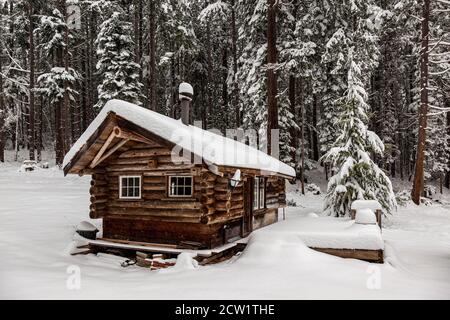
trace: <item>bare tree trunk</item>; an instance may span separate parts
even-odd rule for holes
[[[224,47],[223,51],[222,62],[222,91],[223,111],[225,111],[224,117],[225,116],[226,117],[225,121],[226,123],[226,127],[224,131],[229,128],[229,111],[228,106],[229,108],[228,89],[227,83],[228,69],[228,51],[227,47]]]
[[[69,123],[68,119],[70,108],[70,101],[68,91],[68,82],[64,80],[64,92],[63,113],[61,118],[62,122],[62,126],[64,134],[63,137],[63,155],[66,154],[70,146],[70,134],[71,130],[69,130]],[[64,30],[64,41],[66,45],[63,52],[64,62],[64,67],[66,72],[69,72],[69,59],[68,46],[69,42],[68,29],[67,26]],[[65,23],[67,20],[66,0],[61,0],[61,9],[63,13]]]
[[[429,24],[430,4],[430,0],[424,0],[423,5],[422,27],[421,62],[421,76],[420,80],[421,90],[421,102],[419,112],[419,128],[417,150],[415,172],[412,193],[412,200],[416,205],[420,205],[420,200],[424,187],[424,165],[426,137],[428,102],[428,58],[429,36]]]
[[[150,0],[149,7],[149,59],[148,90],[148,94],[149,106],[151,110],[156,110],[157,105],[156,88],[157,84],[156,83],[156,15],[156,7],[155,0]]]
[[[301,148],[300,152],[301,172],[301,191],[304,196],[305,192],[305,178],[304,174],[305,168],[305,119],[306,116],[305,111],[305,105],[303,85],[303,81],[300,77],[299,82],[299,96],[300,104],[299,102],[300,108],[300,131],[301,129],[300,135],[301,143],[300,148]]]
[[[42,122],[43,102],[42,95],[40,95],[38,101],[36,105],[36,121],[35,136],[36,150],[37,162],[40,162],[42,159]],[[36,60],[38,61],[36,69],[37,73],[39,74],[39,63],[41,59],[40,58],[40,51],[38,50],[36,54]],[[37,43],[41,43],[38,41],[40,41],[39,37],[36,38]]]
[[[206,39],[207,63],[207,75],[208,79],[207,84],[207,99],[208,103],[205,107],[205,120],[203,125],[205,129],[209,129],[209,117],[212,113],[211,110],[215,110],[214,106],[213,87],[214,80],[213,77],[213,65],[212,58],[211,37],[210,26],[208,21],[206,32],[207,32]],[[211,126],[213,127],[216,124],[212,122]]]
[[[34,8],[32,2],[29,2],[28,8],[28,12],[29,28],[28,27],[29,35],[29,65],[30,69],[29,78],[29,95],[28,134],[29,160],[35,160],[35,111],[34,107],[35,103],[34,91],[35,83],[34,76],[35,78],[35,57],[34,53],[35,49],[34,44],[34,33],[33,20]]]
[[[231,32],[232,44],[233,66],[233,86],[232,90],[233,94],[232,101],[233,107],[235,114],[235,127],[238,128],[241,124],[241,120],[239,106],[239,86],[237,78],[238,67],[237,40],[238,35],[237,34],[236,19],[235,4],[235,0],[231,0]]]
[[[450,170],[446,173],[444,184],[446,188],[450,189]],[[450,112],[447,112],[446,119],[446,121],[447,133],[450,138]],[[450,99],[449,97],[446,101],[446,107],[449,107],[450,109]],[[448,163],[448,167],[450,168],[450,158],[449,156]],[[450,145],[450,140],[449,138],[448,144]]]
[[[313,159],[316,161],[320,160],[319,159],[319,154],[318,137],[316,127],[317,129],[317,113],[318,109],[317,104],[318,103],[316,94],[313,94],[312,117],[312,123],[313,129],[311,133],[312,135],[312,143]]]
[[[290,110],[294,117],[294,121],[298,120],[297,112],[296,107],[296,79],[292,73],[289,77],[288,92],[290,106]],[[297,156],[296,156],[298,145],[298,137],[297,130],[296,128],[292,128],[290,129],[291,141],[291,146],[293,149],[291,153],[291,156],[295,164],[297,161]]]
[[[276,19],[278,2],[275,0],[267,0],[268,7],[267,38],[267,63],[268,67],[267,74],[267,92],[268,114],[267,141],[267,150],[268,154],[272,154],[272,146],[271,141],[272,135],[271,129],[278,129],[278,118],[277,95],[277,75],[274,69],[276,67],[277,59],[276,36]]]
[[[6,135],[5,120],[5,116],[6,108],[4,99],[3,84],[3,78],[2,74],[3,68],[3,50],[0,46],[0,162],[4,162],[5,161],[4,152]],[[2,28],[0,28],[0,38],[2,38],[3,37],[2,32]]]

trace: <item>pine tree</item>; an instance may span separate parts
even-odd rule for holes
[[[338,121],[339,135],[332,148],[324,155],[323,159],[331,164],[336,173],[329,180],[325,206],[325,212],[337,216],[348,215],[353,200],[362,199],[374,199],[379,201],[383,208],[385,213],[391,213],[396,207],[395,197],[390,180],[385,174],[374,162],[370,157],[371,152],[380,155],[384,152],[384,145],[375,133],[367,130],[367,114],[369,107],[366,102],[368,97],[361,80],[361,69],[353,59],[353,48],[348,54],[348,88],[345,96],[339,100],[338,105],[340,109]]]
[[[121,99],[138,105],[142,105],[142,92],[143,85],[139,80],[139,74],[140,66],[133,59],[133,43],[131,35],[132,25],[123,19],[123,14],[115,11],[110,17],[101,24],[99,33],[96,42],[98,59],[97,68],[98,74],[102,79],[101,83],[98,87],[98,101],[95,107],[100,110],[108,100],[115,99]]]

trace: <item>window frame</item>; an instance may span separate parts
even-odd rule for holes
[[[122,175],[124,176],[119,176],[119,199],[124,200],[138,200],[142,199],[142,176],[140,175]],[[126,179],[133,178],[138,178],[139,180],[139,196],[123,196],[122,191],[122,182],[124,178],[128,178]]]
[[[267,208],[266,205],[266,178],[263,176],[255,176],[253,180],[253,193],[252,198],[253,196],[252,207],[253,211],[263,210]]]
[[[260,183],[259,177],[255,177],[253,180],[253,195],[252,208],[254,211],[259,210],[259,181]]]
[[[259,179],[259,209],[266,209],[266,178],[262,176],[260,176]],[[260,198],[262,197],[263,199]]]
[[[194,194],[194,176],[190,175],[170,175],[169,177],[168,175],[167,192],[167,196],[170,198],[193,198]],[[191,180],[190,189],[191,187],[191,194],[189,195],[176,195],[171,193],[172,186],[171,185],[171,179],[173,178],[190,178]],[[189,186],[189,185],[184,184],[183,187],[185,188]]]

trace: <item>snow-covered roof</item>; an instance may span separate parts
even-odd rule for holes
[[[164,139],[175,144],[177,148],[181,149],[185,152],[191,152],[197,156],[201,156],[203,160],[207,165],[225,166],[261,170],[293,177],[295,176],[295,170],[291,167],[269,155],[263,152],[245,144],[209,131],[193,126],[184,125],[181,120],[177,120],[127,102],[119,100],[110,100],[103,108],[90,125],[65,156],[63,164],[63,169],[67,166],[75,156],[104,121],[111,112]],[[178,155],[181,150],[175,150]]]

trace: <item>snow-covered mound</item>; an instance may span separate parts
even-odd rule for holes
[[[370,209],[374,212],[377,210],[381,210],[382,208],[379,202],[375,200],[356,200],[352,203],[351,208],[352,209],[356,210],[363,209]]]
[[[366,209],[360,209],[356,211],[355,223],[360,224],[365,224],[370,225],[377,224],[376,216],[374,212],[370,209]]]

